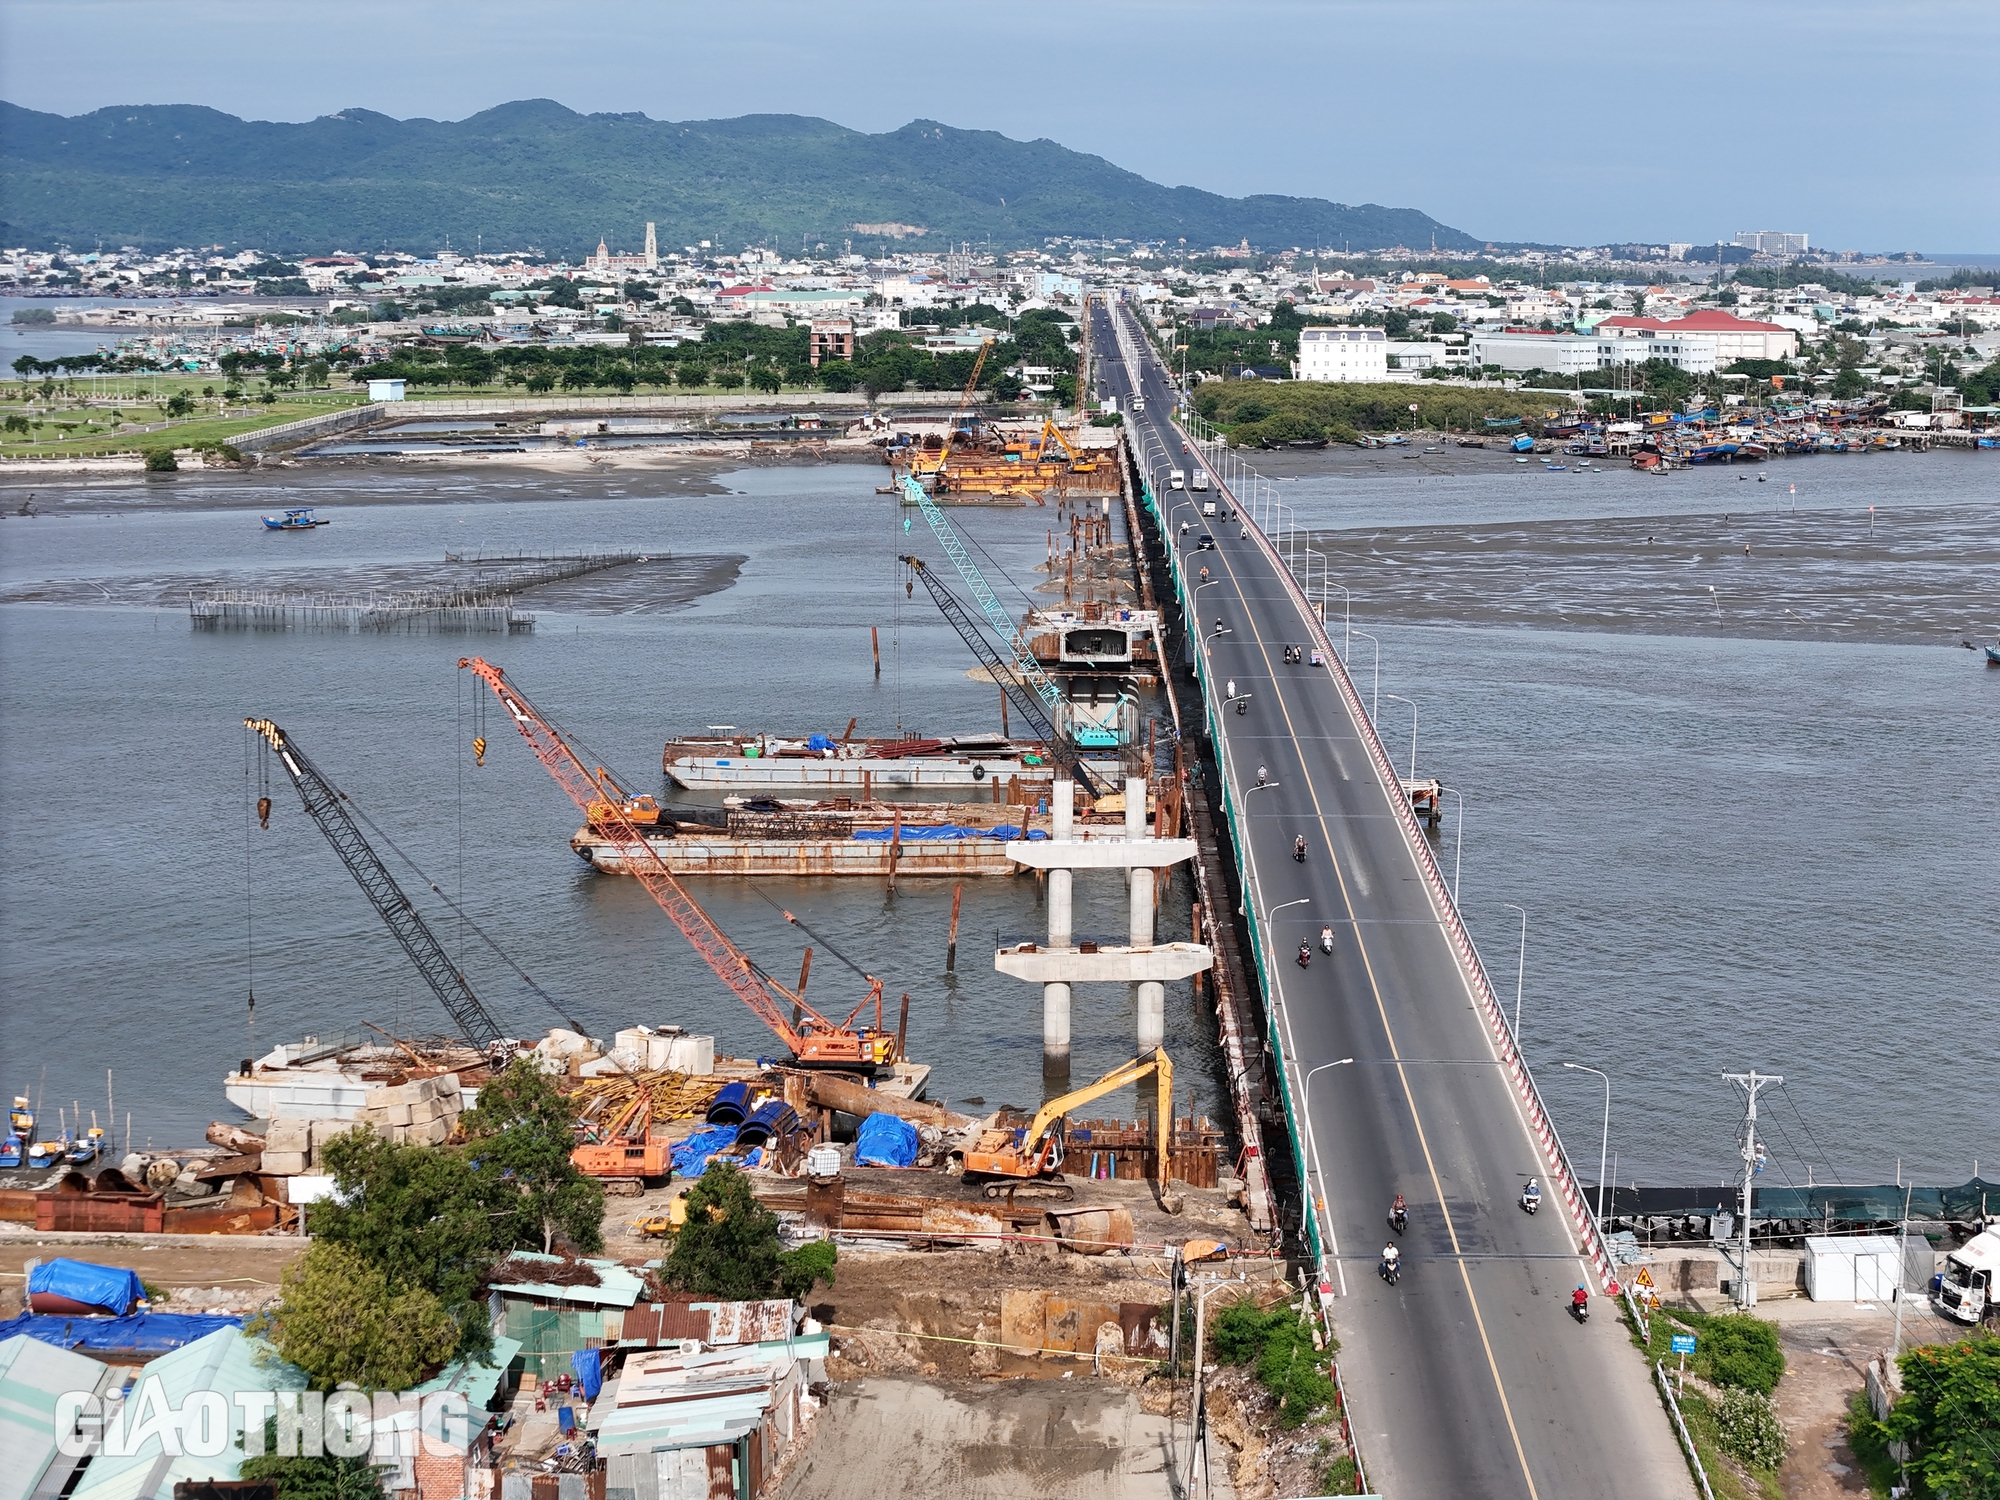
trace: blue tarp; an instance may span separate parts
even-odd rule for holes
[[[165,1354],[222,1329],[242,1326],[241,1318],[216,1315],[149,1313],[117,1318],[23,1314],[0,1324],[0,1342],[17,1335],[25,1335],[61,1348],[106,1352],[131,1351],[148,1354]]]
[[[709,1160],[735,1143],[739,1128],[734,1125],[717,1125],[697,1131],[674,1148],[671,1154],[672,1172],[680,1178],[697,1178],[703,1175]]]
[[[857,1134],[854,1157],[856,1164],[892,1167],[909,1167],[915,1165],[918,1149],[918,1132],[912,1124],[893,1115],[876,1112],[861,1123]]]
[[[571,1358],[572,1367],[577,1376],[581,1390],[586,1399],[594,1401],[602,1389],[601,1352],[598,1348],[573,1351]]]
[[[988,829],[957,825],[903,825],[899,834],[890,829],[858,829],[852,834],[855,840],[889,842],[894,834],[903,842],[912,842],[973,839],[987,837],[1003,841],[1048,839],[1046,831],[1036,830],[1025,833],[1018,825],[1001,825]]]
[[[103,1308],[113,1314],[124,1315],[146,1294],[140,1279],[133,1271],[63,1258],[58,1258],[37,1265],[29,1275],[27,1291],[30,1295],[44,1293]]]
[[[834,740],[828,735],[821,733],[814,733],[809,737],[808,746],[812,752],[830,752],[836,748]]]

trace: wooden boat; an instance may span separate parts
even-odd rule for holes
[[[261,518],[265,528],[276,531],[295,531],[308,530],[331,523],[316,517],[314,507],[287,509],[279,516],[265,515]]]
[[[104,1132],[101,1127],[94,1126],[70,1147],[67,1158],[70,1164],[78,1166],[88,1165],[96,1160],[102,1151]]]

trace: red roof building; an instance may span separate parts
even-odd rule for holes
[[[1601,320],[1594,328],[1600,337],[1650,337],[1664,334],[1673,337],[1695,334],[1716,339],[1716,364],[1719,369],[1741,359],[1786,360],[1797,355],[1798,333],[1776,324],[1740,318],[1718,309],[1692,312],[1679,319],[1665,320],[1641,316],[1615,315]]]

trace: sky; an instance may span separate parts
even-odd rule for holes
[[[248,118],[300,121],[348,107],[450,120],[517,98],[549,97],[575,109],[685,120],[796,112],[879,133],[920,117],[1091,152],[1156,181],[1228,194],[1276,193],[1417,208],[1484,239],[1566,243],[1714,241],[1751,228],[1807,232],[1815,248],[2000,253],[2000,177],[1987,135],[2000,6],[1987,0],[1690,0],[1672,6],[1619,0],[1018,0],[976,6],[929,0],[770,0],[448,4],[415,0],[8,0],[0,9],[0,99],[69,116],[116,104],[202,104]]]

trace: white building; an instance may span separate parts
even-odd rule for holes
[[[1806,254],[1808,249],[1808,235],[1804,233],[1765,231],[1737,231],[1732,242],[1737,247],[1772,256],[1797,256]]]
[[[1714,339],[1716,362],[1723,367],[1740,360],[1789,360],[1798,353],[1799,332],[1776,323],[1744,319],[1722,310],[1704,309],[1674,320],[1617,315],[1601,319],[1595,330],[1600,337],[1654,340],[1664,338],[1684,342],[1690,334]]]
[[[1297,371],[1300,380],[1331,382],[1383,381],[1387,374],[1388,339],[1381,329],[1309,327],[1301,330]]]
[[[1595,370],[1612,361],[1610,355],[1614,341],[1586,335],[1521,331],[1475,333],[1471,340],[1474,362],[1482,366],[1496,366],[1504,371],[1517,373],[1537,369],[1559,374],[1573,374]]]

